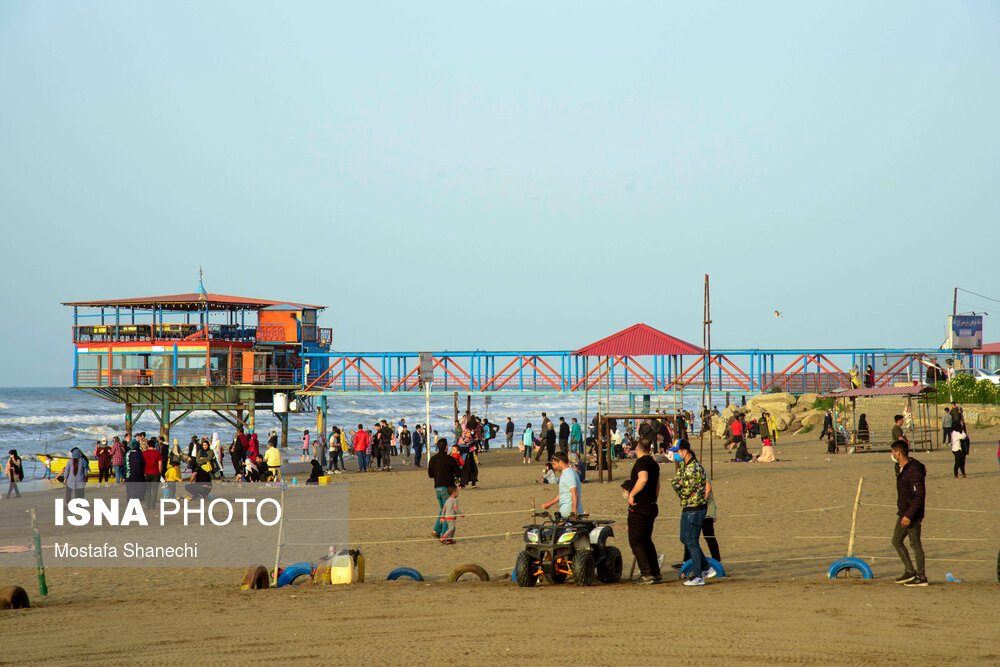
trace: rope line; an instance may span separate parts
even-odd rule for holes
[[[943,508],[934,508],[926,507],[925,511],[945,511],[956,512],[977,513],[996,514],[1000,514],[1000,511],[965,509]],[[872,507],[878,507],[897,508],[897,506],[895,505],[868,503],[863,502],[860,504],[864,506],[866,505]]]
[[[350,544],[355,546],[366,545],[388,544],[411,543],[434,542],[441,542],[440,538],[412,538],[414,539],[392,540],[366,541],[351,541]],[[511,532],[494,534],[470,536],[462,536],[451,538],[457,541],[484,539],[502,537],[509,539]],[[329,542],[315,543],[286,542],[281,546],[329,546]]]
[[[285,521],[368,521],[391,520],[419,520],[436,519],[440,517],[440,513],[435,515],[392,517],[352,517],[306,518],[286,518]],[[532,509],[525,509],[523,510],[516,510],[476,513],[466,513],[464,516],[468,517],[473,516],[487,516],[494,515],[531,513]]]

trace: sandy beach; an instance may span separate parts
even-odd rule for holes
[[[495,450],[481,457],[481,488],[461,492],[460,503],[467,516],[458,526],[458,542],[449,547],[429,538],[433,520],[392,518],[435,514],[435,498],[425,471],[399,466],[398,472],[340,476],[335,481],[350,484],[351,540],[367,557],[365,584],[240,591],[240,568],[49,568],[49,597],[39,597],[32,568],[0,568],[0,585],[22,585],[33,599],[30,611],[0,611],[0,664],[82,664],[270,663],[469,664],[565,664],[568,656],[594,663],[678,664],[714,660],[726,663],[903,664],[981,664],[1000,660],[996,605],[999,489],[996,444],[1000,429],[973,429],[967,480],[952,478],[950,451],[913,454],[928,466],[927,516],[922,529],[931,587],[911,590],[891,582],[902,570],[889,541],[896,511],[892,466],[886,453],[826,456],[825,445],[812,434],[780,439],[775,464],[728,464],[717,440],[713,480],[720,513],[717,530],[727,575],[700,589],[683,588],[668,568],[664,585],[640,587],[627,583],[580,588],[569,584],[520,589],[509,578],[532,497],[540,506],[555,490],[535,484],[541,464],[522,465],[516,450]],[[854,499],[861,476],[865,476],[855,552],[874,569],[875,580],[826,578],[827,565],[846,553]],[[665,485],[654,539],[667,564],[679,560],[678,509],[672,491]],[[591,479],[582,494],[591,515],[622,520],[624,509],[618,481],[600,486]],[[484,566],[493,580],[447,582],[447,573],[467,561]],[[428,581],[384,581],[386,573],[398,566],[416,567]],[[623,524],[612,541],[624,551],[627,577],[631,557]],[[137,631],[126,622],[147,617],[149,632]],[[630,466],[619,463],[616,479],[621,480]],[[962,583],[946,582],[949,572]]]

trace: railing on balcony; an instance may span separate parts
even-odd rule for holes
[[[218,324],[203,325],[199,324],[130,324],[122,325],[74,326],[74,342],[126,342],[171,340],[182,341],[217,340],[244,342],[256,342],[256,327]]]
[[[77,370],[75,386],[82,387],[164,386],[218,386],[250,384],[255,385],[298,385],[301,380],[301,369],[255,369],[244,374],[243,370],[238,368],[229,370],[183,369],[129,369],[99,370],[95,369]]]

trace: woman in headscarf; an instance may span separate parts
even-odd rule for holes
[[[136,499],[142,500],[145,496],[145,476],[144,472],[145,466],[145,460],[141,451],[138,440],[134,439],[129,444],[129,448],[125,460],[125,475],[126,497],[129,501]]]
[[[248,456],[244,464],[244,475],[247,482],[256,482],[260,480],[260,472],[255,461],[256,457],[252,457]]]
[[[225,477],[222,469],[223,457],[223,446],[220,438],[217,432],[214,432],[212,436],[211,444],[211,448],[218,466],[218,471],[220,478]]]
[[[857,428],[857,438],[858,442],[870,442],[870,429],[867,420],[866,413],[862,413],[859,417]]]
[[[319,477],[324,476],[324,471],[320,464],[316,459],[311,459],[311,471],[310,476],[306,482],[307,485],[319,485]]]
[[[187,453],[188,457],[192,457],[196,456],[199,445],[198,437],[196,435],[192,435],[191,439],[187,447]]]
[[[254,431],[251,435],[246,454],[246,459],[253,461],[255,461],[260,452],[260,444],[256,433]]]
[[[22,461],[15,450],[11,448],[5,466],[5,473],[9,481],[9,485],[6,494],[6,498],[10,498],[12,493],[15,493],[17,498],[21,497],[17,484],[23,478],[22,465]]]
[[[235,475],[240,475],[243,471],[243,462],[245,458],[245,451],[243,443],[244,438],[240,438],[240,433],[234,440],[230,447],[230,455],[231,461]]]
[[[64,482],[66,489],[66,501],[68,502],[74,498],[83,498],[88,474],[89,474],[89,462],[78,447],[71,450],[71,458],[67,463],[63,471]]]
[[[192,459],[192,471],[191,482],[184,487],[192,497],[206,498],[211,493],[212,483],[212,476],[217,466],[214,455],[207,440],[202,440],[201,448],[196,459]]]

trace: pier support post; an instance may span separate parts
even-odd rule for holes
[[[320,395],[317,399],[317,412],[316,429],[317,435],[326,433],[327,411],[327,395]]]
[[[131,435],[133,423],[133,412],[131,403],[125,403],[125,433]],[[126,446],[129,444],[125,442]]]
[[[161,401],[160,428],[160,442],[169,442],[171,404],[168,398],[163,397]]]
[[[280,447],[283,448],[288,448],[288,412],[278,414],[281,424]]]
[[[248,408],[247,425],[249,433],[255,433],[255,399],[251,398],[248,402]]]

